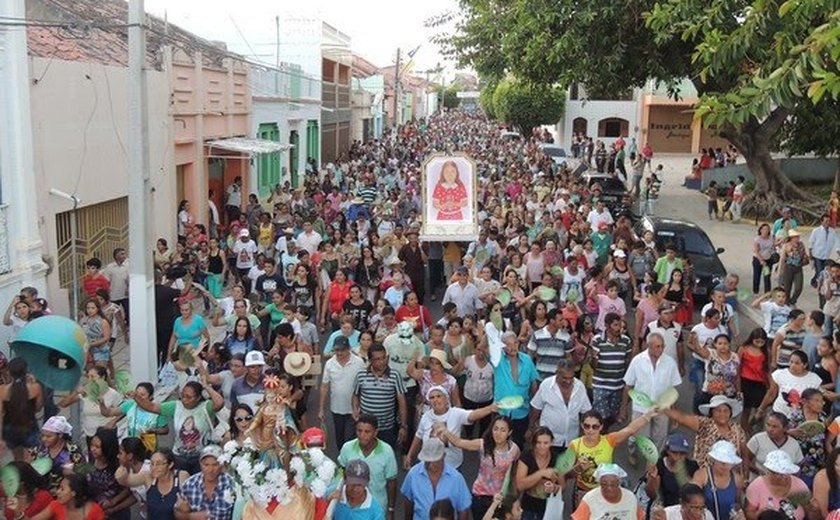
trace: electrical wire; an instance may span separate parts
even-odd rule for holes
[[[100,63],[100,65],[105,81],[108,96],[109,112],[113,130],[119,145],[122,150],[124,157],[128,156],[126,148],[122,139],[115,119],[111,88],[106,65]]]
[[[92,80],[90,64],[88,64],[88,73],[85,77],[91,81],[94,97],[94,103],[91,111],[84,128],[82,144],[82,153],[80,161],[79,168],[74,188],[71,195],[75,197],[77,193],[84,170],[84,166],[86,159],[88,148],[88,131],[98,108],[98,92],[94,81]]]

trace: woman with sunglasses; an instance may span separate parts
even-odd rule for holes
[[[148,472],[142,472],[124,477],[123,483],[131,488],[146,487],[146,518],[153,520],[175,520],[175,504],[180,493],[180,486],[190,477],[186,471],[178,471],[175,467],[175,456],[169,448],[160,448],[152,454]]]
[[[241,446],[246,440],[248,431],[252,423],[254,417],[254,413],[250,406],[241,402],[232,410],[229,421],[229,431],[225,433],[224,442],[234,441]]]
[[[648,423],[658,412],[654,408],[647,412],[629,423],[625,428],[612,433],[602,434],[604,423],[602,416],[597,411],[591,410],[583,414],[581,422],[583,432],[583,436],[573,440],[569,444],[569,448],[576,453],[576,463],[573,469],[573,473],[576,478],[575,504],[579,503],[581,497],[599,485],[595,477],[595,470],[599,464],[612,463],[615,448],[626,441]]]

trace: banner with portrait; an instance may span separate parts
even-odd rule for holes
[[[423,165],[422,174],[423,202],[423,225],[421,231],[421,240],[432,241],[471,241],[476,239],[478,234],[477,207],[477,174],[476,165],[470,157],[462,153],[448,154],[439,153],[429,156]]]

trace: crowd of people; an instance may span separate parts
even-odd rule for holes
[[[303,187],[277,186],[267,199],[244,197],[242,178],[227,187],[224,212],[212,207],[210,222],[197,223],[186,200],[179,205],[177,243],[159,239],[155,248],[157,344],[161,380],[124,387],[113,366],[113,344],[129,337],[126,251],[118,248],[107,266],[95,258],[88,261],[80,323],[90,343],[86,374],[78,389],[58,400],[30,374],[22,358],[12,358],[0,394],[3,439],[22,478],[17,495],[6,499],[6,518],[129,518],[133,509],[156,519],[297,518],[459,520],[618,519],[817,519],[840,509],[836,413],[839,334],[833,335],[840,297],[840,269],[815,242],[806,251],[790,218],[759,232],[755,244],[754,305],[767,317],[762,327],[739,331],[739,279],[731,274],[710,292],[706,305],[695,302],[693,265],[676,244],[635,228],[633,213],[611,214],[599,192],[539,150],[544,133],[520,140],[502,140],[500,126],[480,115],[450,111],[388,131],[381,139],[353,145],[345,156],[321,169],[309,161]],[[465,152],[476,162],[479,235],[470,243],[422,241],[422,164],[431,152]],[[630,192],[641,183],[622,174],[625,153],[644,168],[653,153],[621,139],[610,145],[617,159],[596,162],[604,147],[577,141],[577,157],[595,154],[596,165],[626,181]],[[48,310],[29,289],[10,305],[3,322],[17,330]],[[818,268],[812,283],[826,300],[823,309],[806,312],[795,307],[809,255]],[[59,410],[81,403],[81,441]]]

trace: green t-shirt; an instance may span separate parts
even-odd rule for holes
[[[278,326],[285,318],[285,314],[273,303],[266,305],[265,309],[269,311],[270,321],[270,327],[272,330]]]
[[[118,406],[126,418],[127,435],[131,437],[137,437],[154,429],[161,428],[167,426],[167,418],[162,415],[152,413],[139,408],[134,400],[126,400]]]

